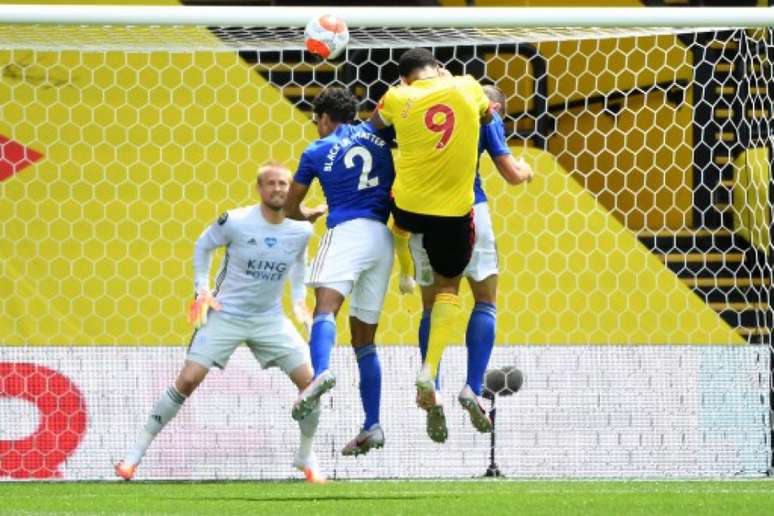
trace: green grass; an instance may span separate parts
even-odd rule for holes
[[[297,515],[332,514],[390,514],[533,515],[557,516],[561,514],[596,515],[747,515],[774,515],[774,481],[677,481],[663,482],[641,481],[521,481],[481,480],[476,481],[408,481],[332,482],[326,485],[310,485],[298,482],[191,483],[0,483],[0,514],[179,514],[292,514]]]

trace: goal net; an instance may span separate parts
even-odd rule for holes
[[[311,98],[328,85],[345,85],[362,99],[360,117],[365,120],[388,87],[398,82],[397,61],[404,49],[426,45],[453,74],[468,74],[503,91],[507,142],[537,173],[531,184],[507,187],[486,155],[480,162],[499,252],[497,344],[490,367],[517,366],[525,375],[524,387],[512,397],[497,397],[495,461],[511,477],[639,477],[763,475],[770,465],[772,112],[774,36],[769,28],[544,28],[351,28],[352,41],[340,61],[322,62],[303,51],[302,28],[3,25],[0,36],[0,478],[107,479],[145,421],[150,408],[181,366],[190,333],[184,315],[192,290],[192,242],[222,211],[257,202],[253,187],[258,167],[271,158],[293,166],[317,133],[310,121]],[[382,419],[387,446],[358,459],[341,457],[340,450],[362,425],[357,371],[343,308],[332,365],[339,383],[326,401],[315,447],[326,472],[336,478],[470,477],[482,475],[490,462],[490,436],[476,433],[455,402],[465,377],[464,319],[459,322],[460,343],[449,348],[442,363],[442,390],[451,431],[447,444],[435,445],[424,433],[424,413],[414,406],[413,379],[418,369],[417,330],[422,307],[418,296],[399,297],[394,276],[377,335],[384,376]],[[277,370],[261,371],[246,349],[240,349],[224,372],[214,371],[152,446],[137,476],[147,479],[280,479],[289,477],[298,431],[289,416],[295,393],[289,381]],[[465,311],[473,305],[466,285],[462,297]],[[317,224],[310,260],[324,228]],[[315,187],[309,203],[323,201]]]

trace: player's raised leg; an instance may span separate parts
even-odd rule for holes
[[[356,437],[347,444],[342,450],[342,454],[346,456],[355,456],[368,453],[372,448],[383,448],[385,440],[384,433],[380,424],[380,416],[382,372],[376,346],[374,342],[377,325],[367,323],[355,317],[350,317],[350,324],[352,335],[352,345],[357,361],[360,379],[359,390],[365,417],[361,430]]]
[[[284,317],[268,317],[253,319],[249,335],[244,342],[263,368],[277,367],[283,371],[295,385],[299,392],[303,392],[313,380],[313,373],[307,345],[290,320]],[[317,459],[312,447],[320,416],[320,402],[313,404],[308,414],[298,420],[300,432],[300,444],[294,456],[293,466],[304,473],[307,481],[315,483],[325,482],[325,476],[321,473]]]
[[[481,403],[479,398],[482,393],[483,379],[494,345],[496,325],[496,307],[495,303],[496,295],[497,275],[493,274],[481,281],[476,281],[469,278],[469,283],[475,299],[475,304],[469,318],[466,334],[467,360],[467,374],[466,383],[459,395],[458,399],[461,405],[468,411],[473,425],[480,432],[491,432],[492,423]]]
[[[217,311],[209,316],[208,322],[194,333],[184,364],[173,385],[166,389],[154,405],[144,427],[131,450],[127,454],[115,467],[116,474],[127,481],[131,479],[150,445],[163,428],[175,417],[186,400],[200,384],[212,367],[224,368],[235,349],[246,337],[244,326],[223,317]]]
[[[426,360],[430,331],[430,325],[432,310],[436,292],[432,285],[427,286],[421,285],[420,289],[423,309],[418,331],[418,341],[421,359],[424,364],[425,358]],[[440,390],[440,362],[435,380],[435,389]]]
[[[435,405],[427,409],[426,420],[426,431],[431,440],[441,443],[445,442],[448,437],[448,430],[443,403],[438,396],[437,392],[440,388],[440,363],[439,369],[436,375],[435,382],[436,396],[435,401]],[[418,338],[421,357],[423,364],[427,355],[428,344],[430,329],[430,322],[435,293],[435,291],[432,286],[422,286],[421,291],[423,307],[422,318],[420,322],[418,333]]]
[[[172,386],[168,387],[154,405],[144,427],[133,446],[124,459],[115,464],[115,471],[117,475],[125,480],[131,480],[147,450],[153,441],[161,431],[177,414],[186,400],[194,391],[207,375],[209,369],[191,360],[186,360],[183,368]]]
[[[356,280],[350,299],[350,323],[353,349],[356,355],[360,379],[359,390],[365,418],[361,430],[355,438],[346,445],[342,451],[343,455],[358,455],[367,453],[374,448],[382,448],[386,440],[380,422],[382,372],[375,339],[378,324],[393,265],[392,238],[387,227],[374,221],[364,221],[357,223],[369,229],[362,231],[367,237],[366,248],[380,250],[363,254],[362,269]]]
[[[433,273],[427,253],[422,244],[423,234],[414,234],[410,236],[409,247],[415,275],[415,281],[420,287],[423,311],[418,330],[418,340],[421,359],[424,364],[427,353],[430,330],[430,321],[435,295],[435,291],[432,285]],[[444,407],[436,391],[435,405],[426,410],[426,431],[431,440],[441,443],[447,439],[448,433]],[[435,391],[440,390],[440,364],[435,380]]]
[[[336,339],[336,315],[346,295],[336,289],[325,287],[319,287],[315,289],[316,303],[309,344],[314,377],[310,384],[302,390],[293,406],[292,413],[292,418],[298,421],[304,418],[315,409],[319,402],[320,397],[334,387],[336,382],[335,377],[329,368],[331,355]],[[315,269],[314,263],[311,270]],[[347,292],[352,287],[348,286]]]
[[[436,273],[434,282],[436,292],[430,316],[430,327],[428,339],[428,350],[421,370],[416,381],[417,393],[416,401],[418,406],[427,410],[427,431],[432,440],[436,442],[445,442],[448,435],[445,416],[442,405],[437,398],[435,388],[439,364],[446,345],[453,339],[454,323],[459,311],[459,300],[457,294],[459,286],[459,277],[455,279],[443,277]]]
[[[427,355],[417,379],[417,402],[420,407],[428,409],[435,405],[435,382],[441,358],[446,346],[454,339],[455,323],[459,316],[460,306],[458,294],[461,275],[470,259],[474,237],[471,215],[464,217],[449,218],[442,221],[436,220],[431,233],[425,233],[423,237],[423,245],[426,250],[434,273],[433,282],[435,292],[430,319],[430,326]]]
[[[314,437],[319,423],[320,413],[319,401],[316,406],[303,418],[298,421],[300,432],[300,445],[294,456],[293,466],[303,472],[307,481],[313,483],[326,483],[326,478],[321,472],[317,457],[312,448]],[[313,372],[310,364],[306,363],[299,366],[289,373],[289,377],[301,392],[310,384],[313,378]]]

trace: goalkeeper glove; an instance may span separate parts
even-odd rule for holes
[[[402,294],[410,294],[414,291],[416,284],[415,279],[411,276],[407,276],[401,275],[399,279],[399,292]]]
[[[197,293],[196,297],[189,308],[188,317],[188,321],[198,330],[207,323],[207,315],[210,308],[220,312],[221,304],[216,301],[208,289],[202,288]]]

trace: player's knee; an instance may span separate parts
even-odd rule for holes
[[[459,290],[461,276],[451,277],[447,277],[440,274],[436,273],[434,277],[434,288],[435,290],[434,294],[444,293],[457,294]]]
[[[370,345],[374,343],[379,315],[378,311],[365,310],[355,307],[350,307],[350,327],[352,338],[352,347],[358,348]]]
[[[362,328],[358,330],[352,329],[351,333],[352,337],[352,345],[356,352],[358,348],[373,345],[375,340],[375,330],[371,330],[367,328]]]
[[[477,304],[481,303],[494,305],[496,302],[496,294],[493,292],[484,291],[486,292],[479,292],[478,294],[474,294],[474,302]]]
[[[190,377],[184,376],[180,376],[175,383],[175,386],[178,391],[185,396],[190,396],[195,390],[201,382],[200,380],[198,381]]]
[[[313,373],[311,365],[309,363],[305,363],[292,370],[289,374],[290,379],[298,389],[300,391],[306,388],[311,382],[313,378]]]
[[[315,305],[315,315],[322,313],[330,313],[337,314],[344,300],[344,296],[339,292],[334,289],[325,287],[318,287],[315,292],[315,296],[316,300]]]
[[[469,282],[472,294],[476,303],[496,304],[497,278],[497,274],[493,274],[480,281],[476,281],[470,280]]]
[[[195,367],[189,367],[187,364],[180,373],[175,383],[175,386],[178,391],[185,396],[190,396],[196,388],[200,385],[207,373],[207,369],[201,366]]]
[[[432,309],[435,297],[435,289],[431,286],[426,287],[421,287],[421,295],[423,310],[428,310]]]
[[[355,348],[375,343],[374,342],[379,316],[379,311],[367,310],[356,307],[350,307],[350,326],[352,338],[352,344]]]

